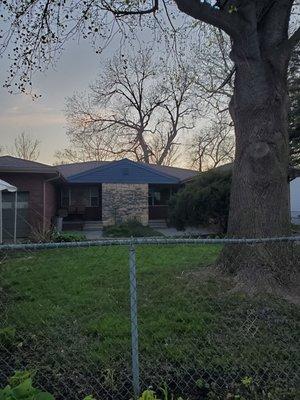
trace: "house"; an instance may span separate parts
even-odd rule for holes
[[[49,227],[56,213],[57,207],[57,189],[56,185],[61,181],[60,174],[54,167],[43,164],[9,156],[2,156],[0,159],[0,178],[8,183],[17,187],[17,195],[18,200],[17,205],[17,237],[26,237],[34,230],[44,230]],[[3,239],[11,239],[13,236],[13,226],[15,202],[14,201],[14,194],[9,192],[3,192],[2,202],[3,228]]]
[[[290,182],[290,195],[291,213],[292,223],[299,225],[300,225],[300,177],[296,177],[295,179]]]
[[[62,217],[64,229],[83,229],[92,223],[111,225],[130,219],[136,219],[145,225],[152,221],[165,221],[168,213],[168,200],[186,181],[197,175],[196,171],[179,168],[140,163],[125,159],[114,161],[94,161],[52,166],[4,155],[0,159],[0,178],[17,187],[18,191],[18,237],[27,237],[33,230],[48,229],[56,217]],[[15,205],[7,192],[3,201],[3,210],[8,217],[4,219],[8,221]],[[6,238],[11,237],[12,233],[8,224],[6,230]]]

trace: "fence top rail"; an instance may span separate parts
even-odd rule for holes
[[[53,242],[49,243],[32,243],[6,244],[0,245],[0,251],[28,250],[49,249],[55,249],[66,248],[107,246],[122,245],[129,246],[133,245],[174,244],[252,244],[278,242],[296,242],[300,241],[300,235],[298,236],[279,237],[259,238],[217,238],[213,239],[207,238],[173,238],[167,237],[163,238],[159,237],[145,238],[111,239],[106,239],[89,241],[73,242],[63,242],[57,243]]]

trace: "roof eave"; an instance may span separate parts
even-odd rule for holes
[[[17,168],[9,167],[7,168],[0,168],[0,172],[2,173],[4,172],[9,173],[13,172],[24,173],[28,173],[45,174],[53,174],[53,175],[57,174],[57,171],[55,170],[37,170]]]

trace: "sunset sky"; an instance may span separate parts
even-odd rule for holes
[[[41,142],[41,151],[39,161],[52,164],[55,151],[61,149],[67,145],[65,130],[66,123],[63,110],[65,106],[65,98],[73,94],[73,90],[85,90],[90,82],[94,79],[99,69],[106,59],[113,51],[113,45],[100,56],[96,54],[88,42],[83,41],[79,44],[75,42],[69,43],[57,64],[55,70],[50,69],[44,74],[36,75],[34,79],[34,86],[38,93],[42,95],[42,98],[32,101],[31,97],[20,94],[14,95],[9,94],[2,86],[7,74],[8,61],[5,59],[0,59],[0,79],[1,83],[0,92],[0,128],[1,146],[7,148],[11,147],[16,136],[23,131],[40,140]]]

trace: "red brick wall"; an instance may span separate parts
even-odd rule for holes
[[[0,178],[9,183],[17,187],[19,191],[29,191],[29,224],[36,228],[43,228],[44,208],[44,192],[45,194],[45,219],[44,223],[45,228],[49,227],[52,219],[56,212],[56,191],[55,186],[51,183],[45,181],[49,179],[41,174],[17,173],[4,173],[0,172]]]

